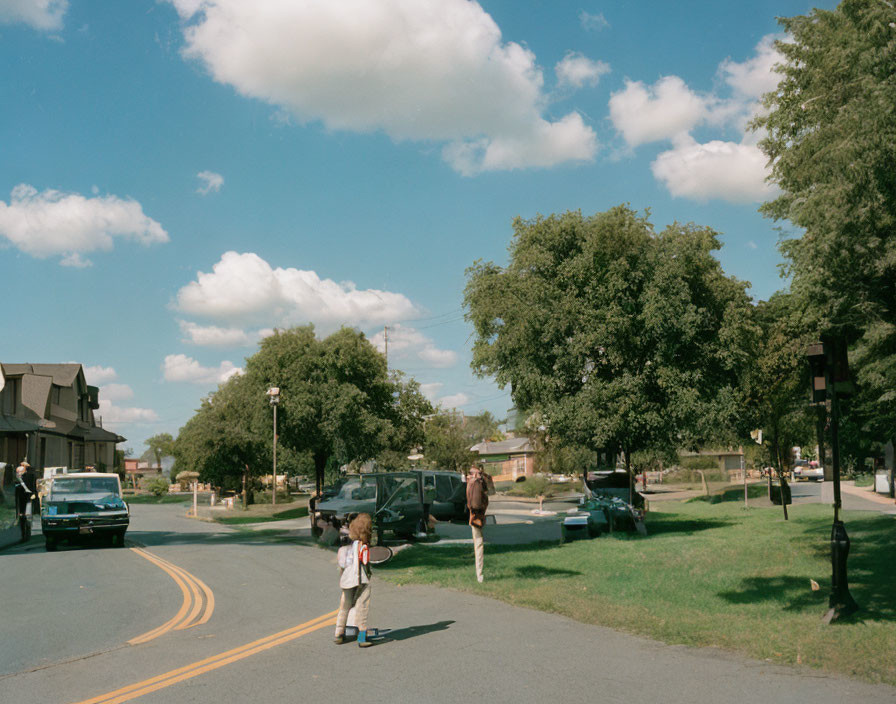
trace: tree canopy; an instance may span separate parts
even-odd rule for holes
[[[223,482],[224,477],[239,478],[245,469],[250,475],[271,471],[273,443],[272,412],[266,393],[270,387],[279,387],[278,424],[278,467],[313,471],[320,488],[327,468],[358,460],[367,460],[388,449],[405,451],[423,439],[423,417],[432,410],[415,381],[387,373],[385,360],[360,331],[344,328],[322,340],[316,338],[312,325],[276,332],[262,341],[258,352],[247,359],[245,373],[230,379],[204,401],[197,413],[181,430],[177,443],[178,461],[192,468],[199,468],[205,480]]]
[[[855,345],[852,356],[861,393],[851,412],[858,428],[892,437],[896,426],[896,394],[893,390],[896,360],[896,168],[896,6],[887,0],[843,0],[835,10],[814,10],[808,14],[779,20],[789,36],[775,44],[784,59],[778,69],[782,77],[776,91],[764,97],[768,112],[753,124],[767,135],[759,144],[769,159],[773,179],[782,193],[761,209],[772,218],[790,221],[801,230],[781,243],[793,292],[806,314],[809,327],[817,335],[833,335]]]
[[[156,466],[161,467],[161,462],[164,457],[173,455],[174,439],[171,434],[166,432],[157,434],[150,437],[143,442],[148,446],[144,456],[148,461],[155,460]]]
[[[774,219],[786,219],[804,230],[804,234],[783,241],[783,250],[790,263],[793,292],[804,299],[821,330],[857,337],[865,330],[867,320],[896,320],[896,168],[896,118],[893,111],[896,104],[896,9],[892,3],[879,0],[844,0],[834,11],[814,10],[807,15],[779,19],[789,37],[775,44],[785,61],[778,67],[782,77],[776,91],[764,97],[768,114],[757,119],[754,125],[768,134],[759,144],[769,158],[773,181],[782,189],[781,195],[761,208]]]
[[[552,437],[597,451],[613,446],[629,454],[641,449],[692,446],[736,428],[739,422],[738,387],[754,333],[746,284],[724,274],[712,253],[720,247],[716,233],[704,226],[673,224],[657,235],[647,218],[622,205],[586,218],[579,211],[515,222],[508,266],[479,262],[469,269],[464,301],[475,332],[472,367],[481,375],[494,375],[501,388],[510,385],[516,407],[540,411]]]

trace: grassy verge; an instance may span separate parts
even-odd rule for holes
[[[856,475],[854,483],[856,487],[870,487],[874,485],[874,474],[859,474],[861,475]]]
[[[830,579],[829,544],[831,512],[828,507],[812,505],[791,506],[791,521],[785,522],[777,508],[745,510],[733,502],[669,504],[647,515],[648,538],[620,534],[562,545],[494,546],[486,547],[486,582],[475,583],[471,547],[410,548],[376,571],[378,575],[397,583],[429,583],[483,594],[515,604],[562,614],[589,623],[599,624],[673,643],[697,646],[716,646],[777,663],[800,664],[896,686],[896,601],[893,597],[896,569],[893,551],[894,517],[874,513],[848,512],[844,515],[853,546],[849,559],[851,592],[863,609],[850,620],[825,627],[819,620],[826,610]],[[811,591],[810,578],[822,585],[819,591]]]
[[[165,494],[158,496],[151,494],[141,494],[139,495],[126,495],[122,498],[129,504],[164,504],[187,503],[192,501],[192,495]]]
[[[241,512],[237,515],[217,516],[213,519],[217,522],[226,525],[236,525],[266,522],[273,522],[304,517],[308,516],[308,506],[301,506],[269,514],[261,514],[250,512]]]

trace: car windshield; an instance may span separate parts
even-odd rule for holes
[[[108,477],[97,476],[95,477],[80,477],[74,478],[58,477],[54,479],[51,491],[51,498],[56,499],[74,495],[93,494],[119,495],[119,484],[116,476]]]
[[[338,493],[332,498],[346,500],[367,500],[376,498],[376,487],[375,480],[364,477],[354,477],[346,480],[339,488]]]

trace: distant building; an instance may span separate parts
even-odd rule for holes
[[[124,458],[124,467],[126,474],[135,474],[139,476],[158,476],[162,474],[162,466],[152,465],[148,462],[134,458]]]
[[[520,437],[494,442],[482,442],[475,445],[471,448],[472,452],[477,453],[487,472],[493,476],[496,480],[515,481],[521,477],[530,477],[534,472],[535,449],[528,438]]]
[[[99,408],[98,387],[87,385],[81,364],[0,364],[0,462],[5,463],[2,480],[4,490],[11,486],[15,467],[26,458],[39,478],[44,475],[44,468],[55,467],[82,469],[93,465],[98,471],[112,471],[116,443],[123,442],[125,438],[102,428],[102,420],[93,413]]]
[[[720,470],[725,471],[741,470],[744,457],[743,446],[736,449],[703,449],[698,452],[686,451],[680,452],[679,455],[682,459],[701,457],[699,458],[709,457],[716,461]]]

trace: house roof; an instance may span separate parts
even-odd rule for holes
[[[20,419],[13,416],[0,415],[0,433],[14,433],[33,432],[39,429],[37,423]]]
[[[51,377],[54,385],[66,387],[72,385],[82,367],[82,364],[18,364],[0,363],[5,377],[29,374]]]
[[[494,442],[482,442],[475,445],[470,450],[481,455],[498,454],[534,452],[535,449],[526,437],[522,437]]]

